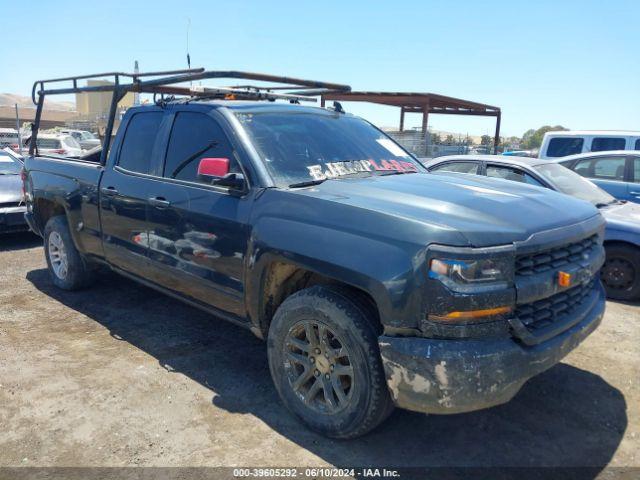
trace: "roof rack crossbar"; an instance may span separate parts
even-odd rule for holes
[[[275,87],[251,87],[261,90],[266,90],[276,88],[280,90],[299,90],[295,94],[310,94],[304,91],[305,87],[313,88],[311,95],[317,95],[330,92],[347,92],[352,89],[347,85],[266,74],[238,71],[207,71],[202,68],[187,70],[178,70],[159,72],[131,73],[113,72],[60,78],[35,81],[32,90],[32,101],[37,104],[36,95],[54,95],[89,92],[128,91],[142,93],[157,93],[161,91],[160,87],[179,83],[218,78],[227,78],[274,82],[285,85]],[[82,80],[102,78],[112,76],[115,81],[112,85],[77,86],[78,80]],[[71,81],[73,86],[64,88],[46,89],[45,84],[50,83],[66,82]],[[119,83],[120,76],[132,78],[133,82],[125,84]],[[163,77],[140,81],[140,77],[164,76]]]

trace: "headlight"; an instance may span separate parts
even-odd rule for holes
[[[434,301],[429,302],[427,318],[432,321],[459,324],[490,322],[504,317],[512,312],[515,299],[514,279],[515,261],[515,248],[511,245],[482,248],[460,248],[433,245],[428,250],[428,277],[435,282],[431,285]]]
[[[430,261],[429,277],[443,281],[444,283],[453,282],[457,284],[473,284],[493,282],[503,282],[508,281],[512,278],[513,264],[507,259],[496,259],[492,258],[480,259],[443,259],[435,258]]]

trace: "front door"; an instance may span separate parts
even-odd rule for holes
[[[149,238],[149,256],[153,273],[153,281],[192,299],[239,317],[244,317],[243,267],[250,233],[249,215],[252,202],[249,197],[225,187],[217,187],[198,177],[197,171],[200,160],[206,157],[229,158],[232,172],[241,172],[234,150],[217,120],[208,113],[176,108],[172,114],[173,121],[161,177],[149,192],[153,200],[148,204]]]

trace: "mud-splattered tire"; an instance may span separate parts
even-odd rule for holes
[[[92,284],[93,274],[80,255],[74,244],[70,234],[66,217],[62,216],[54,216],[48,220],[44,230],[44,248],[48,269],[52,282],[58,287],[65,290],[79,290]]]
[[[632,246],[618,245],[612,245],[606,246],[606,260],[601,270],[601,278],[606,291],[607,297],[618,300],[635,300],[640,298],[640,249]]]
[[[384,421],[394,408],[387,387],[379,351],[375,325],[367,318],[370,314],[362,301],[347,290],[328,286],[314,286],[291,295],[278,308],[271,323],[268,338],[268,356],[271,375],[283,403],[310,428],[326,436],[337,438],[353,438],[365,434]]]

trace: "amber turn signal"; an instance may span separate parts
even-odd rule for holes
[[[454,311],[444,315],[429,315],[430,319],[449,322],[456,321],[472,320],[487,317],[509,313],[513,308],[509,306],[502,306],[494,308],[468,311]]]

